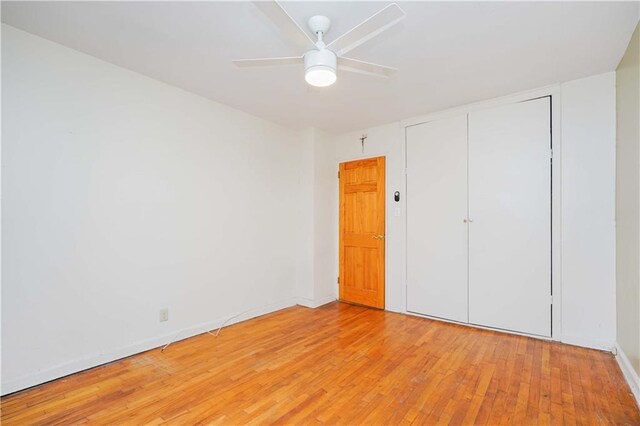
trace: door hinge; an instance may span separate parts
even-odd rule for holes
[[[551,295],[550,298],[550,304],[553,305],[553,295]]]
[[[553,158],[553,149],[550,149],[550,158]]]
[[[338,180],[340,177],[340,171],[338,171],[337,176],[338,174]]]
[[[338,276],[337,278],[337,282],[339,285],[340,281],[340,279]]]

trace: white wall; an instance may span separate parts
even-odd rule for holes
[[[308,137],[4,25],[2,29],[2,140],[3,158],[2,181],[2,282],[2,390],[3,394],[167,342],[179,331],[186,329],[180,337],[201,332],[197,325],[211,326],[246,309],[261,308],[250,315],[293,304],[300,265],[299,200],[306,180],[299,172],[312,165],[300,157],[299,141]],[[169,322],[159,323],[159,309],[169,307]]]
[[[314,237],[313,233],[314,221],[314,170],[313,166],[314,156],[314,146],[315,128],[301,130],[297,148],[299,163],[302,167],[299,175],[299,182],[301,190],[297,207],[297,240],[298,246],[296,276],[296,289],[295,293],[298,303],[305,306],[314,306]]]
[[[616,72],[617,148],[616,156],[617,166],[616,207],[617,246],[617,340],[619,348],[622,370],[626,372],[631,386],[640,402],[640,183],[640,23],[636,28],[629,44]]]
[[[302,243],[300,254],[300,273],[298,279],[297,295],[298,304],[309,307],[317,307],[335,300],[336,296],[337,261],[333,258],[337,244],[337,234],[333,233],[337,218],[333,213],[334,184],[337,188],[337,170],[332,169],[333,136],[314,128],[305,131],[301,146],[304,169],[301,173],[301,180],[305,193],[301,195],[301,201],[299,210],[300,218],[299,223],[304,224],[300,228],[300,236]]]
[[[319,162],[316,157],[316,167],[325,167],[335,171],[339,162],[382,155],[387,155],[386,308],[391,311],[406,312],[405,241],[405,179],[404,126],[450,115],[463,114],[469,111],[548,94],[554,94],[554,108],[566,101],[565,116],[554,110],[554,159],[563,159],[563,163],[554,165],[555,174],[567,166],[568,172],[554,176],[554,190],[561,190],[567,201],[561,202],[560,194],[554,194],[554,247],[561,247],[561,254],[554,253],[554,266],[562,271],[554,271],[554,279],[562,289],[562,294],[554,295],[554,325],[560,324],[559,318],[561,312],[562,330],[554,329],[554,339],[597,348],[612,349],[615,335],[614,247],[615,235],[613,220],[615,167],[613,143],[615,135],[612,130],[615,120],[614,95],[612,72],[556,87],[536,90],[503,98],[460,107],[451,110],[351,133],[339,135],[334,138],[332,158]],[[333,215],[331,232],[316,233],[316,238],[332,239],[334,263],[330,267],[332,274],[337,274],[337,232],[338,192],[336,181],[316,182],[316,194],[323,194],[322,200],[315,199],[315,214]],[[568,153],[565,153],[559,128],[567,126]],[[362,154],[359,137],[367,132],[366,151]],[[393,202],[393,192],[397,190],[401,191],[401,202]],[[400,209],[400,217],[395,216],[396,207]],[[568,239],[566,246],[561,246],[564,237]]]
[[[336,290],[337,286],[338,264],[334,249],[338,244],[338,234],[333,232],[337,225],[337,217],[335,213],[338,207],[335,192],[338,186],[337,173],[337,168],[331,167],[332,159],[333,135],[314,129],[314,155],[313,159],[314,183],[312,190],[314,202],[313,216],[314,220],[313,230],[314,246],[313,254],[314,268],[313,282],[314,294],[314,305],[318,306],[336,299],[337,295]]]
[[[562,205],[563,220],[562,241],[562,329],[563,341],[580,345],[612,349],[615,344],[615,151],[615,73],[611,72],[562,84],[562,106],[563,182]]]

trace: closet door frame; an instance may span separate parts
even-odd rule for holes
[[[406,128],[412,126],[444,118],[467,114],[471,112],[509,104],[516,103],[543,97],[550,97],[551,102],[551,136],[552,154],[551,177],[551,289],[552,296],[551,321],[551,338],[532,336],[546,340],[562,341],[562,315],[561,308],[562,282],[561,267],[562,261],[561,252],[562,242],[561,238],[562,214],[561,210],[562,202],[561,194],[562,162],[561,119],[561,91],[559,85],[553,85],[545,88],[523,92],[503,97],[471,104],[439,112],[401,121],[399,138],[404,141],[402,149],[405,154],[405,177],[403,185],[406,193],[407,186],[406,177]],[[407,311],[406,291],[407,279],[406,255],[407,249],[407,230],[405,225],[404,234],[404,250],[405,267],[403,272],[404,288],[404,313],[411,315],[426,316]],[[460,323],[471,327],[493,329],[493,328]],[[513,334],[530,335],[506,330],[498,330]],[[407,224],[407,212],[405,208],[404,220]]]

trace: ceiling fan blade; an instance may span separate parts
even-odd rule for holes
[[[342,70],[363,74],[389,78],[397,69],[377,64],[366,62],[344,57],[338,57],[337,60],[338,68]]]
[[[364,43],[402,20],[406,15],[404,11],[394,2],[388,6],[361,23],[329,44],[328,47],[332,50],[339,56],[344,54]]]
[[[292,65],[296,65],[304,63],[304,60],[302,56],[298,57],[287,57],[267,58],[245,59],[234,60],[232,61],[236,66],[241,67],[264,67],[273,66]]]
[[[303,50],[307,50],[314,46],[314,41],[293,19],[282,7],[277,1],[273,0],[267,1],[254,1],[253,3],[281,30],[288,36],[295,46]]]

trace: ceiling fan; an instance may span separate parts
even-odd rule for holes
[[[346,71],[385,77],[389,77],[396,69],[389,67],[345,57],[343,55],[371,39],[402,20],[407,15],[397,4],[393,3],[378,12],[327,45],[322,41],[330,26],[330,21],[328,17],[319,15],[311,17],[308,22],[309,27],[317,38],[316,42],[299,26],[276,0],[271,1],[254,1],[255,5],[283,31],[288,35],[292,43],[305,51],[304,55],[293,57],[282,57],[232,60],[235,65],[241,67],[256,67],[298,64],[304,64],[305,72],[305,79],[308,84],[318,87],[325,87],[334,83],[337,79],[336,68]]]

